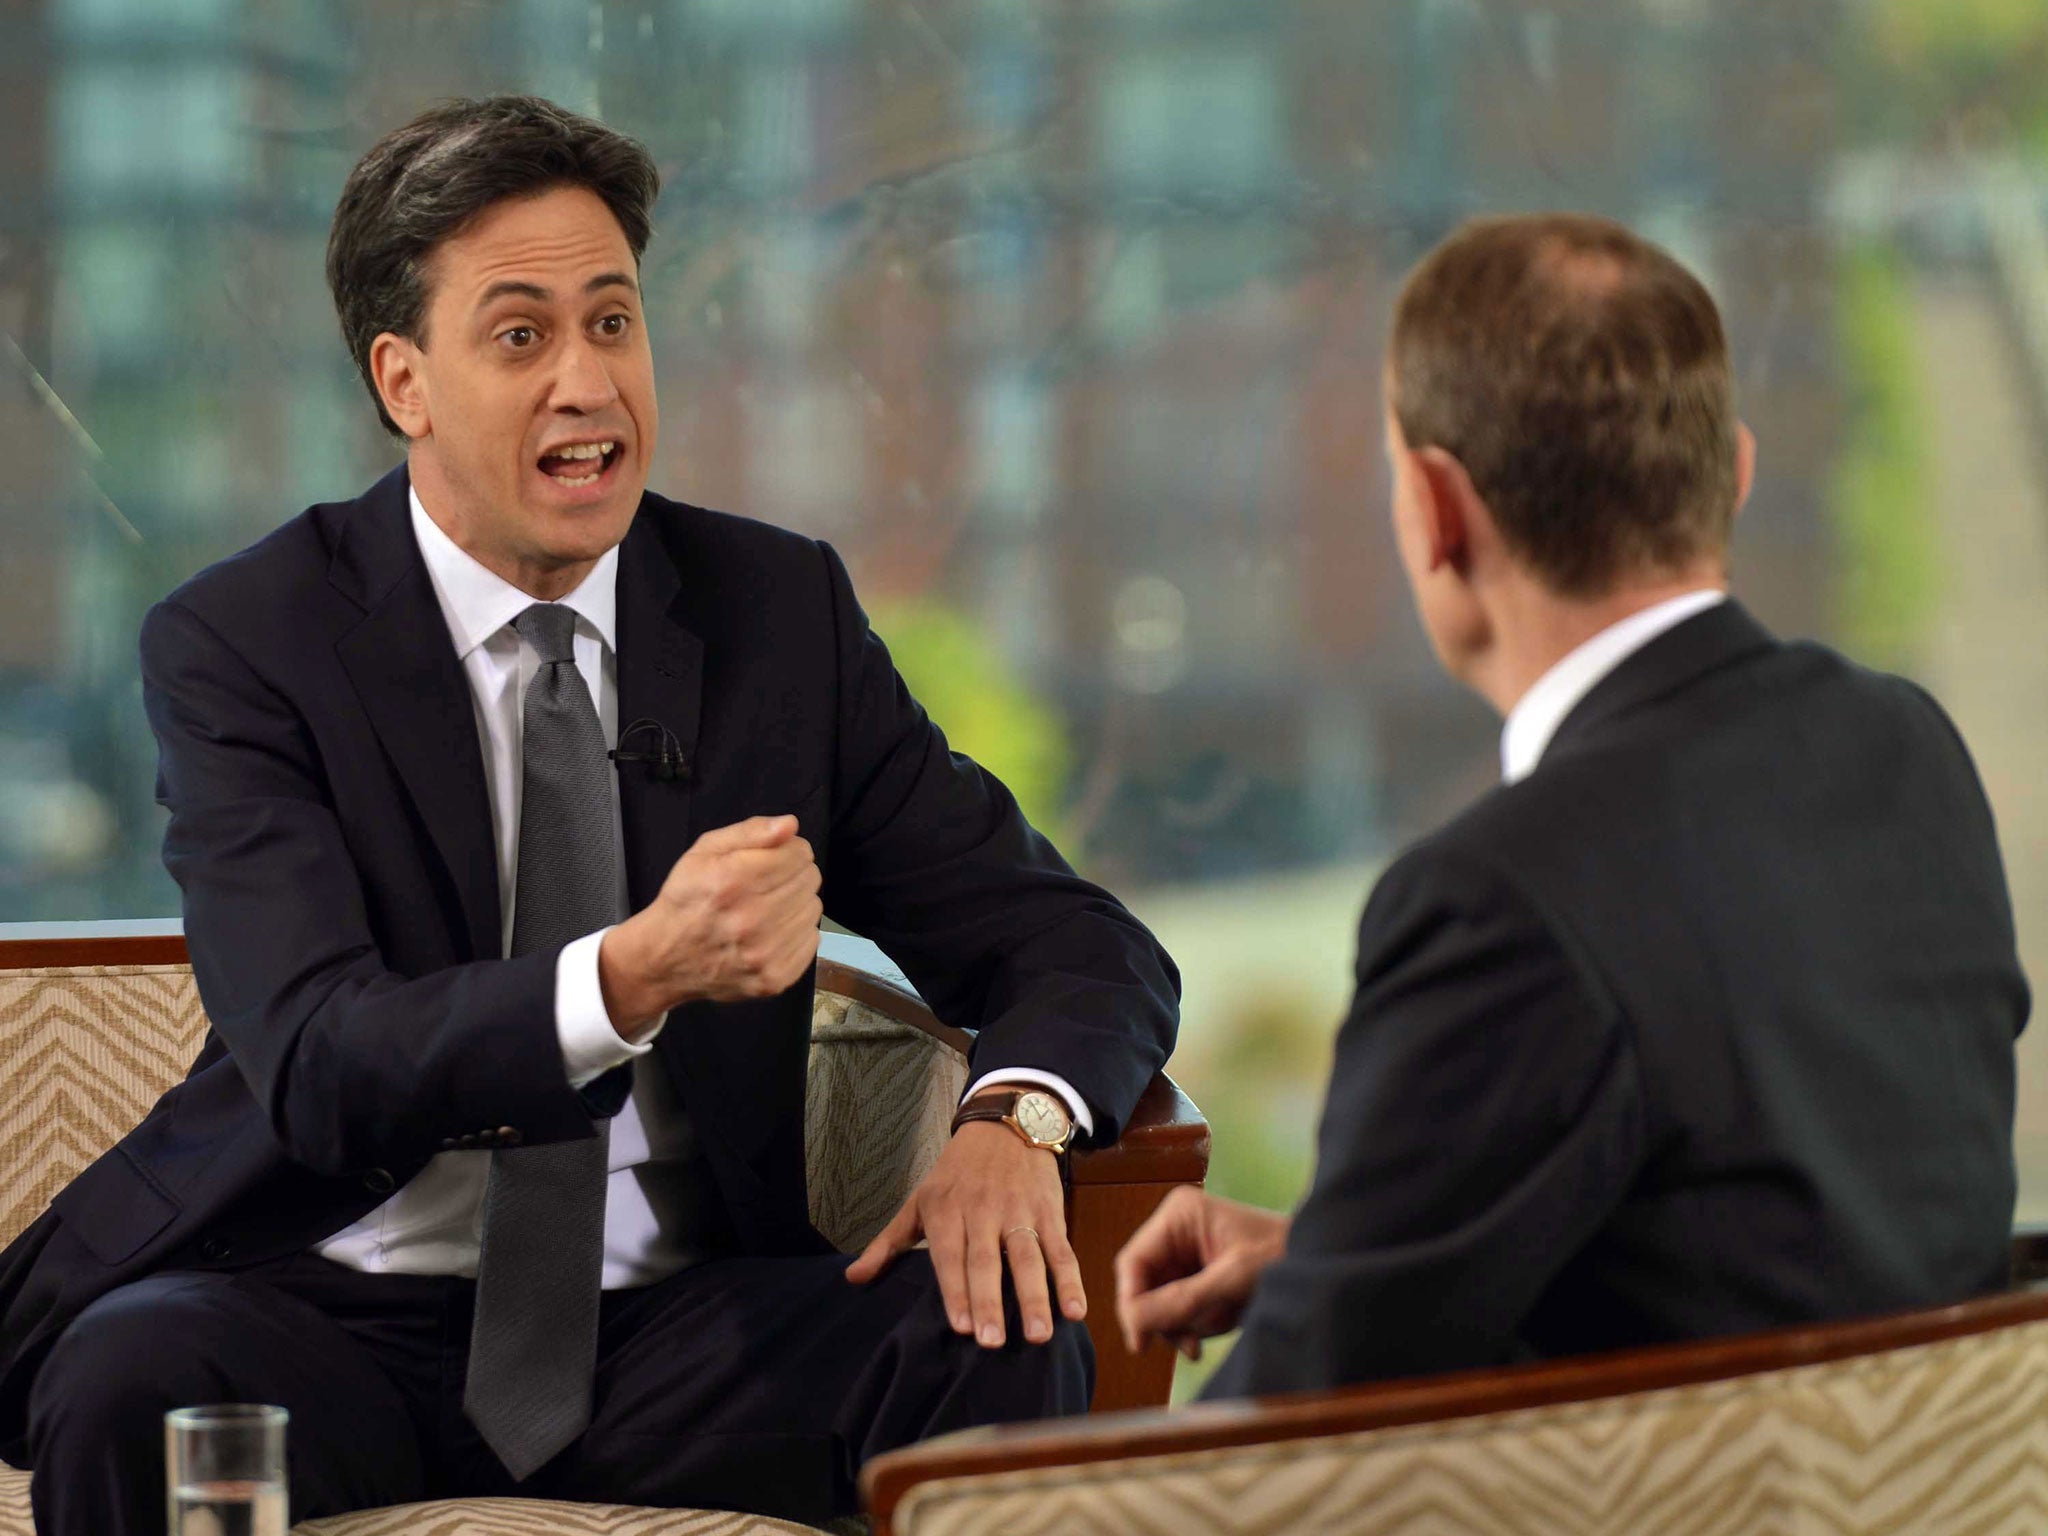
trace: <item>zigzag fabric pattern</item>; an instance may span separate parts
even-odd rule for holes
[[[896,1513],[896,1528],[910,1536],[1271,1536],[1829,1536],[2022,1536],[2048,1529],[2048,1321],[1859,1358],[1673,1389],[1450,1422],[1183,1455],[938,1481],[913,1489]]]
[[[813,1528],[768,1518],[717,1511],[665,1511],[614,1505],[568,1504],[537,1500],[493,1498],[446,1501],[400,1506],[302,1522],[292,1527],[296,1536],[818,1536]]]
[[[720,1511],[673,1510],[499,1498],[450,1500],[383,1508],[301,1522],[293,1525],[294,1536],[820,1536],[814,1528],[771,1518]],[[30,1474],[0,1467],[0,1532],[7,1536],[34,1536],[29,1500]]]
[[[845,997],[821,992],[814,1006],[806,1108],[806,1157],[810,1219],[817,1230],[844,1252],[858,1252],[882,1229],[942,1152],[967,1076],[966,1058],[932,1036]]]
[[[13,1090],[0,1117],[0,1243],[11,1242],[66,1183],[140,1121],[161,1094],[182,1077],[202,1046],[209,1027],[188,965],[25,969],[0,973],[0,1076]]]

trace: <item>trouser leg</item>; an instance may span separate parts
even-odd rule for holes
[[[38,1536],[160,1536],[166,1528],[163,1414],[173,1407],[229,1402],[280,1404],[288,1409],[289,1492],[294,1520],[420,1498],[424,1487],[415,1411],[368,1348],[319,1307],[264,1278],[260,1273],[166,1273],[120,1288],[88,1307],[62,1334],[35,1379],[29,1406],[29,1442],[34,1464],[31,1493]]]
[[[1085,1328],[1062,1320],[1047,1345],[1026,1344],[1013,1296],[1007,1298],[1009,1344],[989,1351],[950,1331],[927,1254],[917,1251],[866,1287],[846,1282],[846,1257],[731,1259],[704,1264],[640,1292],[609,1295],[602,1329],[593,1424],[581,1441],[536,1477],[532,1493],[612,1502],[732,1508],[814,1522],[855,1510],[857,1468],[881,1451],[961,1427],[1085,1412],[1092,1393],[1095,1361]]]

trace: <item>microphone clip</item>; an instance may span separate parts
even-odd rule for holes
[[[666,726],[650,718],[643,717],[631,723],[619,734],[620,747],[609,750],[607,755],[615,765],[646,764],[649,777],[663,783],[688,781],[690,774],[690,765],[677,739]],[[636,748],[631,746],[636,737],[645,738],[649,744]]]

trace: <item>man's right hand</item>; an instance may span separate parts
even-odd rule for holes
[[[622,1035],[633,1040],[646,1033],[669,1009],[692,1000],[732,1001],[778,995],[797,982],[815,959],[819,937],[821,877],[809,842],[798,836],[795,816],[759,817],[704,833],[677,861],[653,902],[606,933],[599,952],[599,975],[607,1010]]]
[[[1175,1188],[1126,1244],[1115,1260],[1118,1317],[1126,1347],[1135,1354],[1156,1336],[1195,1360],[1201,1356],[1201,1340],[1236,1328],[1265,1268],[1282,1255],[1291,1221],[1286,1216],[1213,1196],[1193,1185]]]

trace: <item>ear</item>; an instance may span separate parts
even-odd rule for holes
[[[369,354],[370,374],[388,414],[409,439],[419,439],[429,434],[431,422],[420,348],[413,340],[385,331],[373,340]]]
[[[1739,514],[1749,498],[1752,489],[1756,464],[1757,445],[1755,437],[1746,424],[1738,421],[1737,425],[1736,460],[1737,484],[1736,512]]]
[[[1453,455],[1438,447],[1428,447],[1412,453],[1417,511],[1422,519],[1430,572],[1449,567],[1463,571],[1468,561],[1479,498],[1465,469]]]

